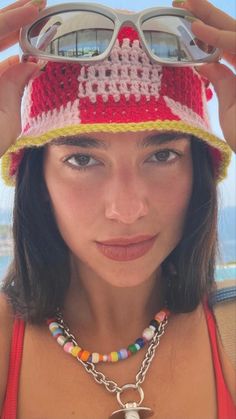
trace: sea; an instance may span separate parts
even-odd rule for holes
[[[236,279],[236,262],[234,263],[227,264],[223,265],[223,264],[217,266],[216,273],[215,278],[216,276],[216,280],[221,281],[225,280],[226,279]],[[11,256],[0,256],[0,284],[4,276],[11,261]]]

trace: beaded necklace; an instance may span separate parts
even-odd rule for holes
[[[91,362],[94,364],[101,362],[117,362],[121,360],[124,360],[136,353],[152,340],[159,327],[160,323],[162,323],[169,314],[169,312],[167,309],[163,309],[154,316],[150,323],[148,327],[143,330],[142,336],[135,340],[135,342],[131,344],[126,348],[123,348],[118,351],[113,351],[108,354],[100,354],[96,352],[92,352],[85,350],[76,343],[74,337],[70,332],[69,335],[65,335],[65,330],[69,331],[68,327],[65,327],[62,315],[59,311],[56,318],[48,319],[47,322],[50,331],[52,335],[63,348],[65,352],[69,353],[75,357],[79,357],[82,361],[87,362]]]
[[[144,399],[144,392],[140,385],[143,383],[147,372],[154,357],[156,349],[159,344],[161,336],[164,334],[170,313],[166,308],[157,313],[143,332],[142,337],[138,338],[135,342],[127,347],[127,349],[122,349],[112,352],[107,355],[102,355],[96,352],[87,351],[81,348],[65,323],[59,309],[55,318],[46,320],[51,334],[57,341],[59,345],[63,347],[64,351],[70,354],[78,360],[83,366],[87,372],[91,374],[97,383],[104,385],[107,391],[116,394],[117,400],[121,408],[111,414],[110,419],[136,419],[147,418],[153,416],[153,411],[149,408],[141,406]],[[126,384],[120,387],[117,383],[107,378],[100,372],[95,369],[95,364],[99,362],[117,362],[128,358],[143,348],[148,343],[148,348],[142,363],[141,367],[136,376],[136,380],[135,384]],[[140,398],[140,402],[134,402],[122,403],[121,396],[125,391],[131,389],[136,390]]]

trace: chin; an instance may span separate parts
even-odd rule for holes
[[[93,270],[96,276],[100,278],[104,281],[112,286],[120,288],[125,287],[131,288],[132,287],[136,287],[146,282],[152,278],[157,275],[161,268],[160,264],[152,264],[142,261],[141,264],[137,264],[137,261],[133,261],[132,263],[130,262],[120,263],[122,262],[113,262],[111,266],[100,265],[100,269],[95,267]]]

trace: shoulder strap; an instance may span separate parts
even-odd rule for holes
[[[215,291],[210,295],[209,300],[209,305],[212,309],[216,320],[217,327],[224,349],[226,353],[233,365],[236,370],[236,279],[234,280],[228,280],[215,282],[217,287]]]
[[[11,349],[10,357],[10,361],[8,375],[8,379],[6,393],[2,413],[0,412],[1,419],[16,419],[17,415],[17,400],[18,392],[19,378],[23,348],[24,333],[25,329],[25,325],[24,321],[18,318],[15,318],[13,329]]]

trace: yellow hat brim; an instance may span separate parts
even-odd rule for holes
[[[59,137],[76,135],[80,134],[100,132],[109,133],[135,132],[148,131],[167,131],[180,132],[192,135],[207,143],[211,147],[220,151],[222,157],[218,172],[217,181],[219,182],[227,176],[227,171],[231,158],[232,152],[227,143],[219,138],[215,135],[201,128],[190,125],[182,121],[167,121],[153,121],[137,123],[108,123],[86,124],[79,124],[52,130],[37,136],[21,136],[7,151],[2,158],[2,177],[6,185],[11,186],[15,186],[15,178],[10,176],[11,154],[19,151],[25,148],[40,147]]]

